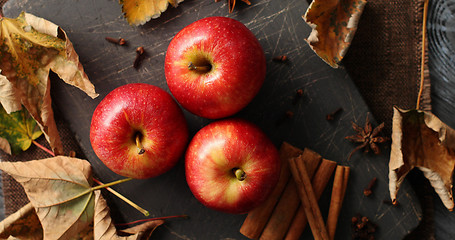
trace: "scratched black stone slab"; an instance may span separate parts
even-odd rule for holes
[[[354,135],[350,121],[363,125],[369,110],[345,70],[331,68],[316,56],[304,40],[310,33],[310,29],[301,17],[307,7],[306,1],[294,0],[268,0],[254,1],[250,7],[240,2],[233,14],[228,14],[226,2],[186,0],[177,8],[170,8],[158,18],[140,27],[129,26],[122,14],[117,0],[10,0],[3,10],[7,17],[16,17],[22,10],[50,20],[63,28],[73,43],[86,72],[101,96],[93,100],[77,89],[67,85],[53,76],[52,93],[54,106],[68,123],[88,159],[92,163],[95,174],[105,183],[121,178],[105,167],[94,154],[89,141],[89,132],[92,113],[99,102],[114,88],[129,83],[142,82],[156,85],[168,91],[164,74],[164,59],[167,46],[174,35],[185,26],[201,18],[211,16],[229,16],[242,22],[256,35],[264,49],[267,60],[267,75],[264,85],[255,99],[236,116],[247,119],[261,127],[277,146],[286,141],[300,148],[308,147],[320,153],[323,157],[351,167],[351,175],[337,231],[337,239],[350,239],[350,219],[357,213],[367,216],[378,225],[377,239],[401,239],[416,226],[421,218],[421,209],[414,193],[407,182],[403,184],[398,197],[400,207],[392,207],[382,201],[389,199],[388,186],[388,170],[389,146],[384,146],[382,155],[375,156],[358,152],[348,161],[348,155],[356,146],[343,138],[348,135]],[[238,232],[246,215],[233,215],[217,212],[204,207],[193,197],[185,181],[183,158],[173,170],[159,177],[146,180],[136,180],[113,187],[118,191],[151,212],[152,217],[185,214],[191,217],[187,220],[173,220],[157,230],[155,239],[246,239]],[[105,194],[112,209],[112,216],[116,222],[128,222],[143,218],[140,213],[111,195]],[[184,112],[192,135],[210,121]],[[148,54],[137,71],[132,67],[135,56],[135,49],[142,45]],[[373,176],[379,178],[373,197],[363,197],[363,190]],[[127,47],[116,46],[103,40],[106,36],[126,38],[129,43]],[[331,189],[327,189],[321,199],[321,210],[326,217]],[[340,107],[344,109],[333,122],[325,121],[326,114]],[[286,64],[272,61],[273,56],[286,54],[290,60]],[[304,89],[304,96],[294,105],[293,101],[296,89]],[[293,119],[280,120],[286,111],[294,111]],[[311,238],[308,227],[303,238]]]

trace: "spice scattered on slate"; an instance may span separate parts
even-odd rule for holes
[[[369,220],[366,216],[362,216],[359,214],[355,215],[357,216],[352,217],[351,222],[352,235],[352,239],[357,240],[373,240],[375,239],[374,234],[375,233],[377,229],[377,225]]]

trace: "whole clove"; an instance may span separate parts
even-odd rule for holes
[[[276,126],[278,126],[285,122],[286,120],[291,119],[294,117],[294,112],[290,110],[287,111],[282,115],[281,116],[276,122]]]
[[[145,52],[144,48],[141,46],[136,49],[136,57],[133,64],[133,67],[137,69],[139,66],[143,56]]]
[[[126,43],[127,43],[125,39],[121,38],[115,38],[109,37],[105,37],[105,40],[111,43],[112,43],[122,46],[126,45]]]
[[[326,120],[329,121],[333,121],[335,119],[336,115],[337,115],[343,110],[340,106],[340,108],[338,108],[334,111],[333,112],[326,115]]]
[[[296,105],[301,98],[303,97],[304,93],[303,89],[298,89],[297,88],[296,93],[292,102],[293,105]]]
[[[377,179],[375,176],[373,179],[372,178],[368,185],[364,190],[364,196],[368,197],[368,196],[372,195],[374,186],[376,185]]]
[[[373,240],[375,239],[374,234],[375,233],[377,229],[377,225],[369,220],[366,216],[362,216],[358,214],[357,216],[352,217],[351,221],[352,239],[357,240]]]
[[[286,110],[285,115],[288,119],[290,119],[294,116],[294,112],[292,111],[287,111]]]
[[[272,60],[275,62],[279,62],[284,63],[288,61],[288,57],[285,55],[282,55],[274,57],[273,58]]]

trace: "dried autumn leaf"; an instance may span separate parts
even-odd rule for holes
[[[333,68],[337,68],[339,63],[343,58],[346,53],[355,34],[360,17],[366,4],[366,0],[349,0],[345,1],[329,0],[313,0],[303,17],[303,18],[313,30],[307,40],[307,42],[316,54]]]
[[[11,147],[8,141],[4,138],[0,137],[0,149],[1,149],[6,152],[6,153],[11,155],[12,153]]]
[[[43,233],[42,228],[40,222],[32,205],[29,203],[20,209],[3,220],[0,224],[0,239],[9,239],[9,237],[12,237],[23,240],[39,240],[43,239]]]
[[[177,7],[183,0],[121,0],[119,1],[122,6],[122,11],[125,17],[130,25],[136,25],[136,26],[145,24],[148,21],[153,18],[158,18],[161,14],[163,12],[168,8],[169,2],[173,7]]]
[[[7,113],[15,112],[21,110],[22,108],[21,102],[17,100],[20,99],[20,98],[14,90],[14,85],[10,82],[8,80],[5,76],[1,75],[0,76],[0,103],[5,109]]]
[[[84,160],[61,156],[51,158],[26,162],[0,162],[0,170],[9,174],[22,185],[31,203],[35,209],[38,217],[42,225],[44,234],[44,239],[67,239],[86,229],[93,220],[94,208],[94,189],[89,181],[92,175],[90,163]]]
[[[455,166],[455,131],[431,113],[418,110],[403,110],[398,108],[394,108],[392,142],[389,166],[389,188],[391,199],[395,202],[399,188],[407,174],[415,167],[419,168],[430,182],[446,207],[451,211],[454,207],[452,188],[452,177]]]
[[[117,230],[112,221],[109,208],[105,200],[101,195],[99,191],[95,191],[95,204],[94,227],[94,240],[131,240],[148,239],[156,228],[164,223],[164,220],[159,220],[149,221],[134,227],[128,229],[122,230]]]
[[[0,99],[1,103],[8,113],[12,111],[17,111],[22,104],[38,124],[48,140],[53,151],[57,154],[63,154],[63,149],[54,119],[51,104],[49,71],[51,70],[67,83],[81,89],[94,99],[98,95],[84,71],[72,44],[63,30],[56,25],[46,20],[27,13],[21,13],[19,17],[14,19],[4,17],[0,18],[0,65],[1,72],[0,79],[0,92],[5,98]],[[5,78],[12,84],[5,85]]]
[[[27,150],[31,145],[32,141],[36,139],[42,135],[42,133],[38,127],[36,122],[29,114],[25,109],[8,114],[0,105],[0,148],[9,154]],[[5,139],[6,143],[3,143]]]

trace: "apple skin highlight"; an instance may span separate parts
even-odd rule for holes
[[[158,87],[149,84],[139,83],[133,83],[116,88],[105,97],[96,108],[92,117],[90,132],[90,139],[93,150],[102,162],[114,172],[122,176],[140,179],[155,177],[168,171],[176,164],[184,152],[188,141],[188,131],[187,124],[182,111],[170,94]]]
[[[205,118],[216,119],[227,117],[236,113],[245,107],[258,93],[264,81],[266,73],[266,59],[260,43],[251,31],[239,21],[225,17],[209,17],[197,21],[189,25],[176,34],[168,46],[165,59],[165,75],[169,89],[181,106],[194,114]],[[188,65],[198,66],[200,68],[192,68]]]
[[[211,123],[197,132],[190,143],[185,156],[185,162],[186,180],[194,196],[204,205],[212,209],[228,213],[239,214],[245,213],[262,203],[269,195],[278,181],[280,170],[280,163],[278,151],[266,135],[256,126],[249,122],[239,119],[227,119]],[[240,179],[235,172],[239,169],[244,173]]]

